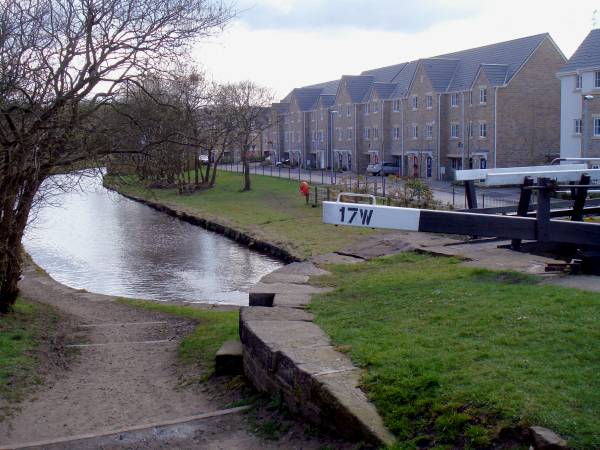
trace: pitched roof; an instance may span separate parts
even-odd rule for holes
[[[278,113],[282,114],[288,112],[289,110],[289,103],[281,102],[277,103],[273,103],[272,106],[272,107],[276,109]]]
[[[562,73],[585,69],[600,68],[600,29],[593,29],[586,37],[568,61],[566,65],[561,68],[558,73]]]
[[[481,69],[485,74],[490,83],[495,86],[501,86],[506,84],[508,72],[508,65],[504,64],[482,64]]]
[[[292,91],[291,96],[296,98],[298,102],[299,109],[302,111],[306,111],[313,110],[321,94],[322,88],[297,88]]]
[[[380,82],[387,83],[391,82],[406,65],[408,63],[402,63],[393,65],[380,68],[363,71],[360,75],[373,76],[376,82]]]
[[[407,93],[410,87],[411,82],[417,69],[418,63],[417,61],[413,61],[407,64],[406,64],[402,71],[392,80],[396,85],[395,91],[391,94],[391,98],[397,98],[404,97]]]
[[[355,76],[346,75],[342,77],[342,82],[344,82],[347,90],[350,96],[353,103],[361,103],[371,87],[374,81],[374,76],[365,76],[361,75]]]
[[[432,58],[429,58],[421,60],[424,69],[433,87],[434,91],[439,92],[443,92],[447,90],[456,72],[459,63],[459,59]]]
[[[396,87],[396,83],[390,83],[376,82],[371,85],[371,87],[365,96],[365,101],[371,98],[374,92],[375,92],[380,99],[388,99],[394,91]]]
[[[337,80],[335,80],[329,81],[307,86],[304,86],[304,88],[315,88],[322,89],[322,94],[325,95],[335,95],[337,91],[340,81],[338,78]]]
[[[320,102],[323,107],[328,108],[332,106],[334,104],[335,100],[335,95],[323,95],[323,93],[320,97]]]
[[[460,91],[470,89],[472,83],[479,69],[482,64],[499,64],[506,65],[506,82],[508,82],[527,60],[534,51],[550,34],[547,33],[531,36],[494,44],[461,51],[438,56],[435,58],[441,58],[456,59],[460,60],[455,75],[447,91]]]

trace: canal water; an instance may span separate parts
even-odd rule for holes
[[[53,206],[43,206],[31,221],[24,239],[24,247],[34,260],[56,280],[71,287],[103,294],[153,300],[176,300],[243,305],[248,303],[247,290],[264,275],[280,267],[282,262],[248,249],[222,236],[156,211],[144,205],[127,199],[102,187],[100,175],[81,180],[82,189],[61,194],[52,198]]]

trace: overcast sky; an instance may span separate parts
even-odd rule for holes
[[[592,27],[593,10],[600,9],[600,1],[584,0],[565,2],[530,0],[476,1],[468,0],[441,1],[437,0],[237,0],[238,17],[221,35],[199,45],[194,52],[194,59],[201,64],[210,76],[220,82],[249,79],[272,89],[278,100],[295,87],[337,79],[343,74],[356,74],[364,70],[541,33],[548,32],[568,59]]]

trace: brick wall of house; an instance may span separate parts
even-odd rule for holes
[[[437,159],[438,138],[438,96],[433,93],[433,87],[421,65],[417,70],[410,90],[404,103],[404,148],[406,169],[404,173],[408,175],[413,175],[415,170],[413,156],[417,156],[418,176],[427,178],[427,156],[432,157],[432,163],[431,178],[437,178],[439,163]],[[426,127],[429,123],[432,127],[432,133],[431,138],[425,137]],[[432,108],[426,108],[426,95],[432,95]],[[414,139],[412,128],[415,123],[418,128],[418,136]],[[412,107],[413,96],[417,96],[418,106],[416,110]],[[406,155],[411,155],[407,160]]]
[[[598,93],[594,93],[594,100],[587,100],[588,104],[588,117],[589,117],[587,126],[589,131],[589,150],[587,153],[588,157],[600,157],[600,136],[595,136],[594,133],[595,132],[593,124],[594,124],[594,118],[600,118],[600,97]],[[584,124],[584,130],[586,129]],[[583,114],[580,116],[583,117]]]
[[[554,74],[565,64],[565,59],[549,39],[545,39],[538,49],[506,87],[498,90],[498,138],[497,167],[524,166],[546,163],[560,153],[560,82]]]

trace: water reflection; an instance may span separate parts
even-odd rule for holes
[[[157,300],[176,300],[236,304],[247,304],[247,289],[262,276],[280,266],[280,262],[241,246],[221,236],[191,225],[109,192],[101,186],[100,177],[84,180],[84,192],[69,192],[60,197],[61,207],[43,207],[34,224],[28,228],[24,241],[25,248],[37,263],[55,279],[69,286],[99,293]]]

